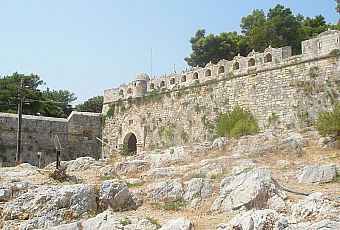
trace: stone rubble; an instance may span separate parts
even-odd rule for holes
[[[303,168],[300,173],[298,180],[299,183],[306,183],[325,182],[329,182],[334,180],[336,176],[336,165],[334,164],[324,164],[322,165],[308,165]]]

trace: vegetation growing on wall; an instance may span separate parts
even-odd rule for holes
[[[223,136],[225,137],[240,138],[241,136],[248,135],[252,135],[257,133],[260,131],[257,120],[255,118],[249,111],[243,109],[238,105],[231,111],[221,115],[218,119],[216,134],[219,137]]]
[[[165,123],[165,124],[160,130],[160,134],[161,138],[165,138],[168,144],[173,145],[174,143],[174,137],[176,126],[176,124],[172,122],[168,121],[170,122]]]

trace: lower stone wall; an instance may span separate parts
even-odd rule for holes
[[[100,114],[83,113],[73,112],[68,119],[54,118],[23,115],[22,130],[22,142],[21,161],[26,162],[38,166],[39,159],[38,152],[42,152],[41,163],[42,167],[56,160],[56,153],[53,140],[57,134],[62,147],[62,160],[69,160],[81,156],[91,156],[97,158],[101,157],[101,144],[95,137],[101,138],[101,118]],[[15,166],[17,133],[17,115],[13,114],[0,113],[0,161],[2,161],[2,166]]]
[[[325,56],[321,58],[300,61],[295,57],[276,68],[258,71],[254,68],[249,68],[246,75],[233,75],[229,73],[222,74],[201,84],[197,82],[188,87],[184,88],[174,85],[171,91],[155,90],[155,94],[141,98],[120,101],[104,105],[103,111],[108,111],[103,132],[104,139],[117,149],[123,144],[127,144],[130,136],[134,134],[137,139],[137,147],[138,151],[149,149],[160,148],[171,145],[180,145],[189,142],[199,142],[212,139],[214,135],[214,125],[219,114],[227,112],[237,105],[250,110],[258,120],[261,128],[267,128],[273,125],[283,129],[288,129],[303,124],[307,124],[317,117],[318,112],[322,110],[330,110],[334,102],[339,100],[340,63],[339,57]]]

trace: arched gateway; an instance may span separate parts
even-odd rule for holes
[[[135,134],[131,132],[127,134],[124,139],[124,145],[128,147],[128,152],[131,153],[136,153],[137,151],[137,139]]]

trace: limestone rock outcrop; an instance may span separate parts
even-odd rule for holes
[[[171,220],[158,230],[192,230],[193,228],[193,224],[189,219],[182,217],[179,218]]]
[[[268,205],[268,200],[272,197],[276,195],[284,198],[285,195],[277,186],[272,177],[271,170],[266,167],[258,167],[246,173],[243,173],[237,176],[232,177],[228,177],[222,180],[220,187],[220,193],[217,199],[213,203],[211,207],[211,211],[216,212],[226,212],[239,209],[244,206],[246,209],[259,208],[266,208]]]
[[[304,167],[301,171],[298,179],[299,183],[305,183],[324,182],[329,182],[334,180],[336,176],[336,165],[334,164],[324,164],[322,165],[309,165]]]
[[[172,200],[178,199],[182,197],[184,193],[183,182],[183,181],[179,179],[175,179],[173,180],[169,180],[151,184],[147,187],[147,190],[149,194],[150,199],[154,202],[157,202],[171,199]]]

